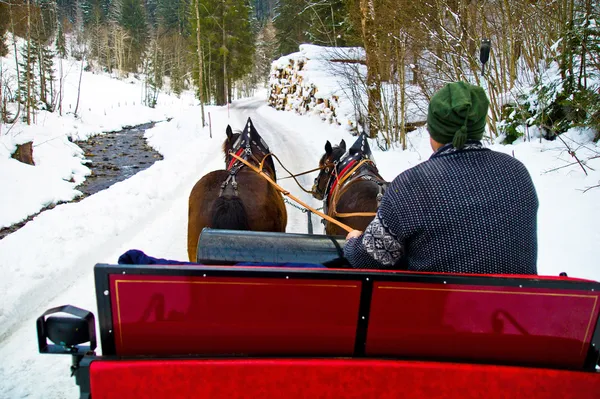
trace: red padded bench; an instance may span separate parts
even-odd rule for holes
[[[600,374],[595,372],[600,344],[600,283],[567,278],[462,275],[375,271],[189,266],[124,266],[96,265],[95,274],[103,357],[89,360],[92,397],[124,397],[232,397],[364,397],[433,396],[468,397],[485,396],[595,397],[600,390]]]

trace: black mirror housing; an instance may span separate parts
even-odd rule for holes
[[[94,351],[97,345],[95,326],[95,317],[91,312],[70,305],[66,305],[47,310],[44,314],[39,317],[36,322],[37,328],[38,342],[39,352],[43,354],[59,354],[82,355]],[[54,315],[57,313],[65,313],[75,317]],[[83,346],[85,342],[89,342],[89,345]],[[48,344],[49,339],[52,344]]]

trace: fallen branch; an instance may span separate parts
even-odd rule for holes
[[[567,148],[569,155],[576,159],[577,162],[584,172],[586,176],[588,175],[587,170],[586,172],[585,168],[579,159],[576,154],[562,138],[562,137],[559,136],[561,135],[557,136],[563,143]]]
[[[579,162],[572,162],[565,165],[548,170],[543,172],[543,174],[545,174],[550,173],[576,164]],[[595,171],[594,169],[587,165],[587,161],[590,159],[587,160],[582,162],[586,167],[593,171]],[[592,159],[596,158],[597,157],[593,157]]]
[[[596,188],[600,187],[600,182],[599,180],[599,184],[594,186],[588,187],[584,190],[579,190],[582,191],[584,192],[582,193],[585,193],[590,190],[594,188]]]

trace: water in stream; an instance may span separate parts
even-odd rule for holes
[[[116,183],[125,180],[139,172],[150,167],[155,162],[163,159],[162,155],[148,146],[144,138],[144,134],[146,130],[154,127],[155,123],[148,123],[142,125],[126,128],[120,131],[107,133],[95,136],[87,140],[75,142],[84,151],[85,159],[89,161],[86,165],[91,169],[92,173],[77,189],[83,193],[83,195],[68,202],[77,202],[89,196],[107,188]],[[19,229],[45,210],[51,209],[60,204],[49,205],[36,214],[30,216],[22,222],[0,229],[0,240]]]
[[[113,184],[124,180],[149,167],[155,162],[164,158],[160,154],[147,145],[143,135],[146,130],[155,126],[153,122],[116,132],[95,136],[84,142],[75,142],[79,147],[83,149],[86,159],[90,161],[87,165],[92,171],[92,175],[87,177],[84,183],[76,188],[84,193],[85,197],[107,188]]]

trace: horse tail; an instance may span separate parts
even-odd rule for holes
[[[216,229],[243,230],[250,230],[247,213],[243,204],[239,197],[230,197],[232,198],[219,197],[215,202],[212,209],[212,214],[213,214],[211,226]]]

